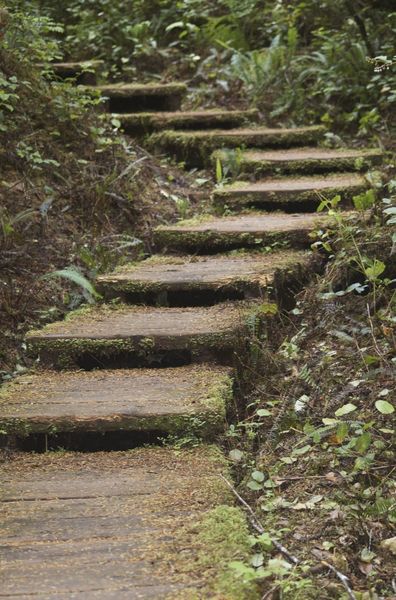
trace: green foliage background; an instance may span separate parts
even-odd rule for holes
[[[392,0],[308,0],[297,2],[286,0],[217,0],[213,2],[198,0],[126,0],[73,0],[65,4],[55,4],[48,0],[18,2],[20,6],[46,13],[64,26],[61,47],[65,58],[100,58],[106,61],[109,75],[114,78],[185,77],[206,90],[205,100],[215,102],[227,90],[232,90],[235,96],[244,87],[240,96],[254,102],[274,119],[287,118],[296,121],[324,119],[327,123],[358,126],[363,134],[384,127],[390,116],[390,109],[396,98],[396,80],[394,68],[377,72],[367,59],[395,55],[396,13]],[[329,108],[324,116],[323,105]]]

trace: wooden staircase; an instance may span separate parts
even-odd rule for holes
[[[169,84],[100,86],[108,110],[117,115],[127,132],[138,136],[148,148],[192,166],[213,168],[215,161],[225,162],[230,151],[240,150],[239,171],[246,179],[213,190],[213,214],[156,228],[153,235],[159,254],[99,278],[98,284],[108,303],[82,309],[27,336],[28,350],[39,358],[39,369],[6,385],[0,395],[0,430],[20,448],[41,450],[61,444],[77,452],[21,453],[3,465],[1,500],[3,509],[2,565],[4,581],[1,596],[7,598],[36,596],[42,599],[91,598],[219,598],[240,600],[260,597],[257,589],[230,575],[228,588],[221,582],[231,560],[246,559],[248,543],[234,548],[231,529],[239,527],[240,539],[249,539],[244,515],[235,507],[220,474],[227,474],[226,460],[213,445],[222,433],[232,404],[235,357],[245,351],[253,320],[261,321],[264,301],[289,306],[294,293],[319,268],[309,248],[309,232],[327,221],[314,212],[322,196],[341,195],[346,210],[351,208],[351,198],[369,187],[361,172],[382,160],[380,150],[328,150],[318,146],[325,134],[322,125],[287,129],[268,129],[257,123],[257,111],[182,111],[181,106],[185,84]],[[210,521],[214,542],[203,542],[198,532]],[[174,447],[158,446],[159,440],[167,437],[177,442]],[[218,214],[223,207],[233,208],[232,216]],[[185,449],[177,440],[188,439],[194,446]],[[227,513],[228,527],[221,528],[223,515]],[[74,64],[75,73],[82,74],[81,66]],[[78,452],[103,449],[114,452]]]

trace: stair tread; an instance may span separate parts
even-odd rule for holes
[[[301,206],[303,210],[315,210],[321,199],[321,194],[330,199],[334,195],[340,195],[344,204],[350,201],[352,197],[368,189],[369,183],[363,176],[357,173],[336,173],[327,175],[285,177],[279,178],[268,178],[253,182],[238,181],[232,184],[223,186],[214,190],[213,199],[216,204],[236,207],[241,206],[257,206],[262,205],[269,208],[277,208],[281,206],[294,211]]]
[[[103,305],[69,314],[69,319],[50,324],[41,330],[27,333],[28,341],[43,339],[90,338],[96,339],[105,338],[109,339],[118,338],[137,338],[153,336],[167,336],[173,339],[202,334],[210,334],[222,331],[233,330],[235,325],[235,318],[240,309],[244,307],[244,303],[226,303],[208,307],[160,308],[141,306],[130,306],[124,305],[115,307]]]
[[[207,421],[202,425],[200,433],[219,431],[223,425],[225,410],[231,391],[230,369],[224,367],[204,365],[191,365],[182,367],[163,369],[143,369],[60,372],[48,371],[22,376],[5,386],[0,397],[0,428],[10,434],[23,431],[49,433],[56,427],[58,431],[102,431],[121,430],[158,431],[172,433],[183,433],[189,419],[195,415],[206,415]]]
[[[208,307],[162,308],[144,306],[112,305],[102,305],[71,313],[67,320],[51,324],[38,331],[29,332],[26,337],[30,349],[38,354],[42,362],[62,366],[86,365],[83,359],[95,360],[94,365],[106,366],[113,356],[120,368],[120,356],[127,356],[129,360],[127,366],[150,365],[158,359],[161,365],[168,360],[165,365],[175,365],[173,357],[181,354],[183,363],[196,359],[229,361],[236,344],[242,335],[246,335],[246,319],[257,307],[257,302],[238,301],[231,303],[223,303]]]
[[[189,220],[180,221],[172,225],[161,225],[154,229],[153,233],[156,246],[169,250],[188,251],[204,253],[236,248],[257,248],[274,244],[282,244],[287,243],[294,248],[307,248],[313,242],[310,238],[310,232],[328,224],[330,220],[326,215],[314,213],[304,213],[292,214],[276,212],[270,213],[249,212],[249,213],[235,216],[219,217],[208,215]]]
[[[206,216],[202,222],[191,220],[183,220],[178,222],[173,225],[162,225],[155,228],[154,232],[205,232],[212,231],[236,233],[253,232],[259,233],[264,232],[286,232],[291,230],[300,229],[313,228],[319,223],[329,219],[325,216],[314,213],[298,213],[294,214],[280,213],[261,213],[253,212],[251,213],[225,217]]]
[[[332,149],[317,147],[296,147],[287,149],[263,150],[256,148],[241,150],[236,154],[231,150],[216,150],[212,155],[212,163],[216,164],[218,160],[224,165],[234,166],[240,178],[243,173],[252,173],[255,178],[266,177],[277,171],[285,175],[301,174],[312,175],[319,173],[344,172],[352,171],[357,172],[367,170],[374,165],[381,163],[385,155],[380,148],[358,149],[350,148]]]
[[[215,126],[224,124],[228,126],[234,127],[246,120],[255,120],[258,116],[258,112],[256,109],[244,110],[233,110],[205,109],[207,110],[171,111],[157,111],[117,114],[113,115],[120,120],[122,125],[126,131],[138,129],[145,130],[165,129],[171,127],[176,128],[191,127],[198,128],[202,126]]]
[[[246,162],[251,161],[255,162],[262,161],[285,162],[296,160],[315,160],[319,159],[324,160],[330,160],[340,158],[358,158],[374,156],[383,156],[382,150],[378,148],[366,149],[356,149],[352,148],[346,149],[342,148],[338,149],[332,149],[317,147],[305,147],[301,148],[294,148],[278,150],[272,150],[268,151],[256,149],[245,150],[241,152],[240,158],[242,162]]]
[[[87,67],[96,68],[104,66],[104,60],[92,59],[94,60],[74,61],[63,61],[50,63],[49,66],[56,72],[75,71],[77,72]]]
[[[154,257],[133,265],[123,267],[114,273],[97,278],[101,286],[109,287],[114,286],[118,289],[125,289],[130,291],[144,289],[167,290],[171,289],[188,291],[196,288],[209,289],[218,289],[222,286],[247,286],[256,284],[262,288],[273,284],[275,272],[280,269],[284,269],[309,259],[309,254],[299,251],[287,251],[265,256],[261,253],[242,254],[238,256],[232,255],[197,257],[186,256],[182,257]]]
[[[320,190],[337,187],[346,187],[366,184],[365,178],[358,174],[351,173],[345,174],[336,174],[324,176],[309,176],[274,178],[270,178],[254,182],[245,182],[239,181],[229,185],[225,185],[215,191],[215,194],[226,194],[234,192],[238,193],[249,192],[266,192],[291,191]]]
[[[7,597],[38,595],[42,598],[68,598],[73,597],[147,599],[162,598],[183,593],[193,597],[213,574],[213,568],[196,567],[205,550],[193,530],[214,506],[228,504],[231,498],[219,475],[225,471],[224,459],[209,445],[180,451],[169,448],[141,448],[126,452],[19,454],[1,465],[2,545],[2,596]],[[186,561],[185,547],[192,561]]]
[[[256,127],[236,128],[225,131],[216,129],[212,130],[182,131],[174,131],[170,130],[163,133],[163,135],[175,138],[192,137],[190,138],[196,139],[217,138],[215,137],[230,139],[243,136],[254,136],[279,135],[279,136],[292,134],[307,133],[321,133],[325,131],[324,127],[320,126],[313,126],[289,128],[272,128],[260,126]]]
[[[139,83],[132,83],[108,84],[96,86],[94,89],[98,90],[105,95],[114,98],[118,98],[140,96],[167,96],[175,94],[184,94],[187,90],[186,84],[173,82],[174,83],[149,83],[145,84]]]
[[[155,111],[151,111],[134,113],[127,113],[119,115],[122,119],[135,118],[165,118],[192,117],[224,115],[226,116],[239,115],[255,115],[259,112],[255,109],[237,110],[217,109],[203,109],[199,110],[190,110],[168,111],[162,111],[159,113]]]
[[[298,146],[317,143],[323,137],[326,130],[323,126],[314,126],[287,128],[271,128],[262,126],[233,128],[226,130],[217,129],[185,130],[164,130],[151,134],[147,141],[149,148],[158,151],[166,152],[185,162],[187,166],[192,167],[210,165],[212,152],[221,148],[240,148],[247,147],[262,148]]]

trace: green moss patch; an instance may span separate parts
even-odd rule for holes
[[[108,97],[118,98],[122,98],[142,96],[163,96],[184,95],[187,91],[187,86],[181,83],[162,83],[164,84],[153,83],[145,84],[131,83],[129,84],[111,84],[99,86],[95,88]]]
[[[320,173],[366,171],[373,166],[381,163],[385,155],[380,149],[368,150],[327,150],[314,148],[300,149],[302,150],[264,152],[256,151],[239,151],[234,160],[233,152],[220,150],[213,152],[212,161],[214,166],[218,160],[225,166],[231,161],[236,167],[239,174],[249,173],[254,174],[257,178],[276,173],[287,174],[311,174]]]
[[[205,582],[204,593],[198,592],[196,598],[212,597],[227,600],[258,600],[260,597],[257,586],[251,582],[246,582],[229,567],[232,561],[248,561],[251,553],[251,545],[249,539],[249,529],[245,515],[239,508],[224,504],[216,507],[206,513],[195,523],[188,533],[193,533],[198,547],[194,565],[195,570],[203,576]]]
[[[267,147],[288,147],[316,143],[322,138],[325,132],[325,128],[321,126],[314,126],[291,129],[269,129],[260,127],[248,129],[235,129],[225,132],[220,130],[180,132],[170,130],[152,134],[147,141],[151,149],[169,153],[190,166],[196,166],[209,165],[211,161],[211,155],[213,151],[220,148]]]
[[[213,196],[214,203],[218,206],[244,206],[248,205],[255,206],[261,205],[276,206],[290,205],[292,207],[300,205],[318,205],[322,197],[331,198],[340,194],[344,203],[350,202],[353,197],[367,190],[368,182],[362,177],[355,174],[339,175],[296,179],[266,180],[252,184],[248,182],[239,181],[215,190]]]
[[[254,109],[237,111],[215,110],[181,111],[171,112],[143,112],[121,115],[120,119],[122,126],[126,132],[135,133],[141,133],[170,128],[179,129],[183,128],[190,129],[197,129],[211,127],[234,127],[242,124],[246,121],[251,121],[256,119],[258,115],[258,111]]]
[[[40,331],[30,332],[26,337],[31,352],[39,355],[44,364],[52,364],[65,368],[86,365],[85,359],[92,362],[97,366],[105,365],[118,357],[127,356],[138,366],[170,359],[176,354],[185,356],[185,362],[208,356],[220,358],[225,361],[229,360],[235,346],[239,340],[247,335],[246,320],[257,304],[253,302],[235,302],[231,304],[218,304],[211,307],[161,308],[141,307],[120,305],[116,308],[109,305],[93,307],[71,313],[67,320],[49,325]]]

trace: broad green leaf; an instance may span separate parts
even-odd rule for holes
[[[375,402],[375,406],[380,413],[383,414],[392,414],[395,410],[394,406],[390,403],[388,401],[382,400],[378,400]]]
[[[240,450],[236,449],[229,451],[229,458],[235,462],[237,462],[241,461],[244,455],[244,453]]]
[[[273,544],[272,540],[270,536],[267,532],[264,532],[257,537],[257,542],[261,547],[267,551],[271,550],[273,546]]]
[[[367,547],[363,549],[360,554],[360,558],[363,562],[367,562],[368,563],[372,561],[375,558],[376,554],[368,548]]]
[[[264,303],[259,306],[260,313],[265,314],[276,315],[278,312],[278,305],[275,303]]]
[[[267,409],[258,409],[256,413],[258,417],[266,417],[271,416],[272,413]]]
[[[250,489],[254,491],[258,491],[263,489],[262,485],[255,481],[250,481],[247,483],[247,487]]]
[[[261,483],[264,481],[265,477],[264,473],[260,472],[262,471],[255,470],[251,475],[252,479],[259,483]]]
[[[273,558],[275,559],[270,559],[267,564],[267,569],[269,569],[273,575],[283,576],[284,575],[292,568],[292,564],[282,559],[278,558]]]
[[[339,417],[350,413],[356,410],[357,408],[357,406],[351,403],[347,403],[341,407],[336,411],[335,412],[335,416]]]
[[[355,446],[355,450],[360,453],[365,453],[369,447],[371,443],[372,438],[370,433],[368,432],[364,432],[357,440]]]
[[[349,427],[347,423],[346,422],[342,422],[338,425],[336,433],[337,440],[340,444],[344,441],[347,436],[349,432]]]
[[[369,267],[365,267],[364,271],[367,278],[372,281],[377,279],[385,270],[386,266],[383,262],[377,259],[374,259]]]
[[[295,455],[300,456],[298,455],[303,455],[310,451],[312,447],[311,445],[305,445],[305,446],[293,450],[292,454]]]
[[[264,555],[261,553],[256,553],[258,554],[254,554],[251,559],[251,565],[256,568],[260,567],[263,565],[264,561]]]
[[[285,457],[283,457],[279,460],[285,464],[292,464],[298,460],[289,456]]]
[[[97,299],[101,298],[101,296],[96,290],[90,281],[79,271],[73,267],[69,267],[64,269],[51,272],[47,274],[42,277],[43,279],[52,278],[57,278],[57,277],[66,279],[74,283],[79,286],[91,296]]]
[[[353,201],[354,205],[357,210],[363,210],[361,211],[367,210],[373,206],[375,202],[375,191],[372,189],[368,190],[368,191],[353,197]]]
[[[378,363],[380,359],[379,358],[378,356],[372,355],[365,355],[363,360],[366,365],[370,365]]]

